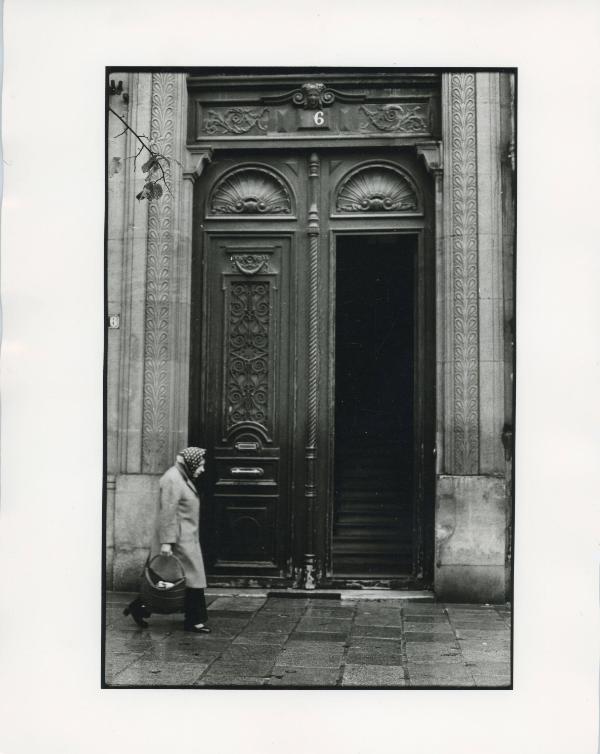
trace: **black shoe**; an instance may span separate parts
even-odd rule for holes
[[[206,634],[211,633],[211,628],[205,625],[196,625],[192,624],[184,623],[184,631],[189,632],[200,634]]]
[[[122,611],[125,616],[131,615],[136,624],[141,628],[147,628],[149,624],[143,619],[151,616],[151,614],[145,605],[138,600],[135,600]]]

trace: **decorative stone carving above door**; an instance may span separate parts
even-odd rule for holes
[[[359,107],[359,111],[366,117],[360,126],[362,131],[374,129],[384,132],[409,133],[421,134],[430,132],[429,119],[429,108],[427,103],[392,103],[394,104],[373,105],[369,108],[365,106]]]
[[[418,200],[415,190],[407,178],[397,169],[385,164],[379,164],[358,168],[343,180],[337,192],[335,206],[338,213],[370,212],[377,213],[391,213],[413,211],[418,210]]]
[[[278,75],[251,82],[243,76],[231,78],[224,89],[220,76],[209,85],[202,77],[188,76],[191,114],[188,137],[190,147],[200,149],[226,142],[237,148],[256,142],[262,145],[267,141],[284,141],[302,139],[328,139],[332,141],[341,136],[363,140],[367,135],[388,141],[399,139],[406,143],[415,138],[439,138],[439,74],[411,74],[401,73],[381,77],[376,74],[357,76],[345,74],[324,78],[322,74],[302,76]]]
[[[213,190],[208,205],[208,213],[215,215],[252,215],[291,214],[292,205],[289,191],[282,180],[274,173],[264,168],[252,166],[239,169],[227,175],[219,181]]]
[[[254,129],[264,133],[267,129],[268,116],[269,112],[267,108],[257,108],[231,107],[226,109],[212,109],[207,112],[203,125],[204,131],[208,134],[232,134],[237,135],[244,134]]]

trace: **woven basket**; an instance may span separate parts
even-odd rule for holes
[[[185,588],[185,574],[182,564],[175,555],[156,555],[145,564],[140,592],[142,601],[152,613],[167,614],[175,613],[184,611]],[[173,584],[168,587],[158,586],[162,580]]]

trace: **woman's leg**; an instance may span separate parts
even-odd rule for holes
[[[150,617],[151,612],[143,602],[140,596],[139,596],[131,602],[123,611],[124,615],[131,615],[136,624],[142,628],[146,628],[149,624],[143,619]]]
[[[187,587],[185,593],[184,611],[185,615],[184,618],[185,628],[207,623],[208,617],[204,593],[204,589],[200,588],[193,588]]]

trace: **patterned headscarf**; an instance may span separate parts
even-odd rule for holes
[[[205,449],[196,447],[189,447],[181,451],[180,455],[183,460],[185,468],[189,475],[192,479],[195,472],[196,472],[202,461],[206,452]]]

